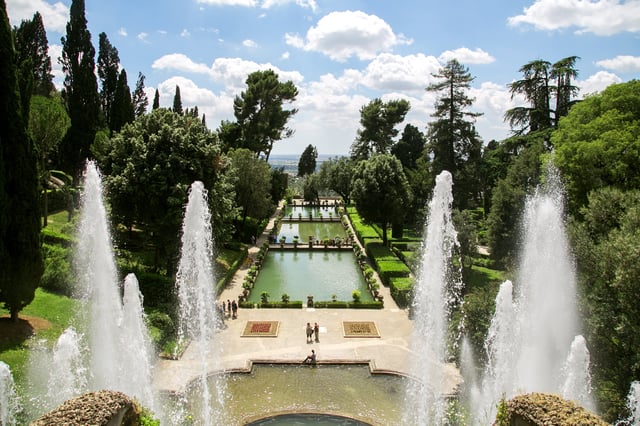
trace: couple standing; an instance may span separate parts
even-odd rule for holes
[[[306,328],[307,343],[313,343],[314,337],[314,333],[315,335],[315,342],[319,344],[319,326],[317,322],[316,323],[315,322],[313,327],[311,326],[309,322],[308,321]]]

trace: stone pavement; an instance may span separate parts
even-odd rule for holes
[[[300,363],[314,349],[320,363],[367,363],[372,372],[390,372],[410,376],[412,360],[411,340],[413,331],[413,321],[409,319],[407,311],[399,309],[393,300],[387,287],[381,285],[380,290],[384,298],[384,308],[380,310],[356,309],[239,309],[237,319],[226,319],[226,327],[217,333],[215,344],[220,346],[221,353],[216,365],[212,357],[206,360],[206,371],[213,373],[223,371],[249,371],[254,363]],[[154,386],[161,391],[182,393],[188,385],[202,374],[203,366],[198,345],[194,341],[179,360],[159,360],[154,371]],[[380,337],[344,337],[342,321],[373,321],[377,327]],[[279,321],[278,337],[242,337],[247,321]],[[240,268],[229,285],[219,296],[218,300],[234,300],[242,291],[242,283],[248,270],[248,263]],[[444,368],[449,379],[441,391],[447,394],[452,393],[462,379],[454,366],[434,363],[423,368]],[[307,343],[305,329],[307,321],[312,324],[316,322],[320,325],[319,342]],[[249,249],[249,257],[253,258],[258,252],[262,242],[266,240],[274,223],[273,218],[255,245]]]

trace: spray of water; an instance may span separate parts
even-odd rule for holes
[[[16,426],[16,416],[19,410],[19,403],[15,389],[14,381],[9,366],[0,360],[0,425],[9,426]]]
[[[562,393],[588,408],[592,407],[589,368],[589,357],[584,338],[577,336],[578,324],[576,297],[576,278],[564,225],[563,208],[563,190],[558,172],[551,165],[547,171],[545,185],[538,188],[534,194],[527,199],[523,221],[523,248],[517,277],[515,293],[511,282],[503,282],[496,300],[496,308],[485,346],[488,360],[483,379],[482,397],[470,402],[474,420],[478,424],[485,424],[495,418],[496,405],[503,396],[509,398],[521,393],[534,392]]]
[[[460,302],[461,281],[459,272],[453,265],[452,258],[457,242],[457,235],[452,223],[452,175],[445,170],[437,177],[433,196],[429,204],[425,241],[423,245],[419,276],[416,282],[414,298],[412,308],[415,320],[411,346],[414,356],[411,373],[416,378],[408,388],[405,424],[428,425],[444,425],[446,406],[443,390],[446,382],[444,364],[449,361],[448,336],[449,317],[454,306]]]
[[[210,368],[217,369],[221,347],[216,345],[214,332],[218,314],[215,308],[215,276],[213,268],[213,243],[210,212],[208,207],[207,192],[202,182],[194,182],[191,187],[183,221],[181,258],[179,264],[176,283],[179,303],[179,340],[181,345],[191,342],[197,350],[201,372],[200,381],[202,399],[201,403],[200,424],[209,425],[224,417],[223,413],[217,412],[215,407],[222,407],[224,403],[225,386],[222,380],[217,380],[213,389],[209,386],[208,373]],[[217,404],[212,404],[212,399],[217,400]]]
[[[65,401],[74,397],[85,391],[87,387],[87,374],[86,369],[83,364],[83,359],[80,344],[81,340],[74,328],[69,327],[59,337],[53,349],[52,357],[52,361],[49,365],[50,370],[47,385],[47,402],[50,409],[59,405]]]

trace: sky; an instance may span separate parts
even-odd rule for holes
[[[272,154],[301,154],[310,143],[323,155],[347,155],[359,129],[360,109],[374,98],[409,100],[412,108],[398,130],[411,123],[425,133],[438,95],[424,89],[438,80],[432,76],[449,60],[456,58],[475,77],[467,94],[475,100],[469,111],[484,114],[476,119],[476,128],[483,142],[503,139],[512,133],[503,119],[505,110],[525,104],[523,98],[512,98],[507,84],[523,77],[519,69],[529,61],[541,59],[552,63],[569,56],[581,57],[577,63],[580,97],[601,91],[609,85],[640,78],[640,0],[217,0],[85,0],[88,25],[97,52],[99,34],[104,31],[117,50],[133,91],[139,71],[144,74],[150,107],[157,88],[161,107],[172,107],[176,84],[180,87],[183,108],[197,106],[212,131],[219,127],[221,120],[233,120],[233,99],[246,89],[245,80],[252,71],[273,69],[282,81],[292,80],[300,92],[293,106],[299,111],[288,123],[295,135],[275,143]],[[5,0],[12,27],[40,12],[47,32],[56,85],[60,88],[64,77],[57,60],[69,15],[70,0]]]

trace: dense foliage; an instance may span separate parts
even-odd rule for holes
[[[227,161],[221,154],[216,135],[204,127],[197,118],[180,115],[166,109],[158,109],[126,126],[103,146],[96,147],[95,152],[104,176],[114,219],[130,228],[142,229],[155,251],[156,267],[162,267],[169,275],[174,270],[183,209],[190,185],[197,180],[202,181],[209,192],[214,229],[218,241],[224,242],[229,239],[231,223],[235,215],[232,175],[224,173],[229,166]]]
[[[0,79],[0,116],[4,122],[0,129],[0,218],[0,288],[0,301],[10,312],[12,320],[17,321],[19,312],[33,300],[43,269],[43,262],[40,246],[39,232],[40,228],[40,212],[38,200],[37,160],[32,141],[28,134],[27,126],[29,101],[31,94],[31,86],[26,84],[21,94],[14,54],[14,44],[4,1],[0,10]],[[33,78],[28,74],[27,79]]]

